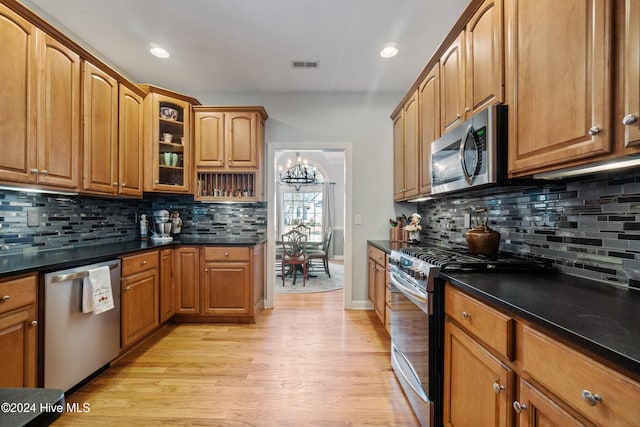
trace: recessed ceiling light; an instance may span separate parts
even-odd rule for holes
[[[154,47],[150,49],[150,53],[156,57],[164,59],[169,58],[169,54],[165,49],[158,47]]]
[[[380,56],[383,58],[391,58],[397,55],[398,51],[397,47],[394,45],[386,45],[380,52]]]

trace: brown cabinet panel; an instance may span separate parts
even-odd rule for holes
[[[419,90],[419,127],[420,131],[419,144],[419,194],[430,194],[431,190],[431,143],[440,137],[441,133],[440,124],[440,86],[439,67],[437,64],[428,74],[420,85]]]
[[[116,194],[118,185],[117,179],[118,157],[118,84],[116,80],[92,64],[85,62],[83,83],[84,95],[84,107],[83,172],[83,190],[105,194]]]
[[[143,192],[143,137],[144,135],[143,98],[124,85],[120,85],[119,100],[119,176],[118,180],[119,184],[119,194],[130,196],[134,196],[141,197]]]
[[[611,92],[612,2],[607,0],[568,0],[560,2],[552,0],[529,1],[508,0],[505,9],[508,36],[506,100],[509,107],[509,172],[512,177],[559,168],[564,165],[610,152],[612,148],[611,115]]]
[[[3,107],[2,116],[0,123],[0,143],[2,147],[2,154],[0,158],[0,181],[28,182],[35,180],[35,176],[30,171],[36,167],[35,123],[36,83],[36,28],[0,3],[0,55],[2,59],[0,63],[0,81],[2,85],[0,92],[0,103]]]
[[[520,391],[517,403],[521,409],[519,415],[520,427],[573,427],[594,426],[593,424],[579,420],[564,409],[549,397],[537,389],[526,381],[522,379],[520,381]]]
[[[40,33],[38,62],[40,66],[38,114],[38,142],[37,157],[38,183],[73,189],[80,188],[80,97],[81,69],[80,57],[74,52],[45,33]]]
[[[123,348],[144,337],[159,326],[159,317],[158,313],[159,301],[159,284],[157,267],[128,277],[123,277],[121,281],[122,291],[122,309],[121,342]]]
[[[203,314],[216,315],[245,315],[250,314],[252,305],[251,296],[251,271],[249,263],[239,262],[206,262],[205,266],[203,280]]]
[[[622,90],[619,110],[615,120],[618,127],[623,121],[625,147],[640,147],[640,0],[625,0],[623,9],[618,3],[620,21],[625,25],[618,25],[619,31],[622,31],[619,44],[621,49],[622,65],[620,73],[621,77],[620,86]]]
[[[37,387],[37,356],[38,320],[36,308],[37,298],[37,276],[33,274],[25,277],[3,279],[0,283],[0,349],[3,349],[0,353],[0,387]]]
[[[464,121],[465,113],[465,98],[464,94],[465,88],[465,65],[464,48],[465,34],[463,30],[440,58],[441,106],[440,116],[441,118],[441,133],[443,134],[454,128],[459,124]]]
[[[445,323],[444,400],[444,426],[498,426],[505,427],[513,425],[513,412],[512,405],[514,393],[514,372],[507,366],[466,334],[452,322],[448,321]]]
[[[233,168],[253,168],[257,167],[257,144],[256,125],[258,117],[258,113],[228,113],[226,118],[227,160],[228,167]]]
[[[160,322],[163,323],[170,319],[175,313],[175,285],[173,275],[174,253],[174,249],[165,249],[160,252]]]
[[[225,139],[224,134],[225,128],[224,113],[200,111],[196,111],[194,115],[195,119],[195,145],[196,167],[200,166],[213,167],[222,167],[224,164],[224,143]]]
[[[180,247],[175,250],[174,276],[176,281],[175,292],[175,309],[176,313],[185,314],[198,314],[200,311],[200,262],[199,249],[196,247]]]
[[[417,91],[404,106],[404,128],[405,126],[404,136],[404,198],[415,197],[418,193],[418,180],[419,140],[418,97]]]
[[[404,198],[404,129],[404,113],[401,109],[393,119],[393,164],[394,170],[393,193],[394,201],[398,201]]]

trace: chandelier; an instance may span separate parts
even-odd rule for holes
[[[292,185],[311,184],[317,183],[317,171],[315,167],[307,165],[306,162],[302,163],[298,152],[297,157],[298,163],[290,167],[285,171],[280,174],[280,182],[286,184]]]

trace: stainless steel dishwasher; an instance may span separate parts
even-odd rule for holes
[[[121,270],[120,259],[45,274],[44,287],[45,300],[44,311],[45,326],[44,335],[44,387],[61,389],[67,392],[97,371],[102,369],[118,356],[120,348],[120,276]],[[111,310],[98,314],[82,312],[83,280],[90,270],[102,266],[109,266],[114,306]]]

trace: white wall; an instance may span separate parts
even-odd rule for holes
[[[353,145],[353,214],[362,216],[362,225],[353,224],[352,252],[352,300],[350,306],[354,308],[369,307],[366,287],[367,263],[366,240],[389,239],[388,219],[395,217],[393,201],[393,135],[390,114],[405,93],[366,94],[359,93],[218,93],[214,94],[191,94],[204,105],[263,105],[269,115],[265,131],[266,144],[292,142],[309,144],[309,149],[313,149],[313,143],[347,142]],[[353,223],[354,217],[346,220]]]

